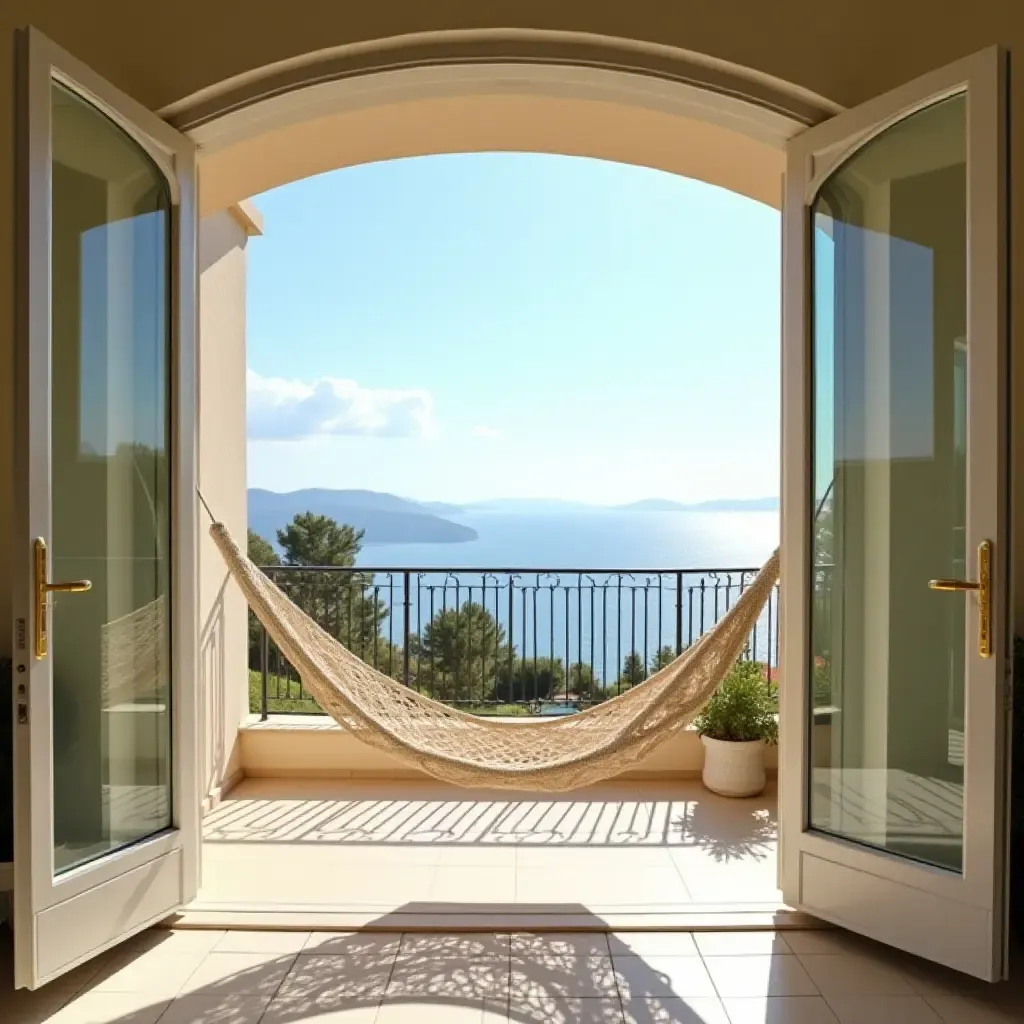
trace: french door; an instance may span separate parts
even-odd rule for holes
[[[195,755],[196,641],[192,598],[196,560],[194,500],[195,156],[191,143],[32,29],[20,37],[20,195],[16,439],[19,554],[15,570],[15,978],[17,987],[36,987],[161,918],[196,894],[199,856]]]
[[[783,692],[780,776],[782,888],[786,902],[855,931],[988,980],[1003,977],[1005,955],[1004,888],[1009,696],[1006,485],[1008,404],[1005,268],[1005,56],[993,49],[960,61],[804,132],[790,141],[784,202],[783,507]]]

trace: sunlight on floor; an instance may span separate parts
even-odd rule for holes
[[[206,819],[201,905],[309,906],[368,909],[380,912],[411,904],[577,904],[590,911],[743,903],[776,908],[782,899],[776,887],[777,803],[773,791],[750,801],[713,796],[696,781],[610,783],[574,792],[571,796],[469,792],[427,782],[336,780],[316,782],[248,779]]]

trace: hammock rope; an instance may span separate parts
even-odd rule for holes
[[[725,615],[675,660],[645,681],[604,702],[580,712],[555,719],[496,720],[467,713],[437,702],[369,666],[307,616],[245,555],[223,524],[214,521],[209,532],[246,600],[321,709],[357,739],[443,781],[470,788],[557,791],[571,790],[618,774],[638,764],[653,749],[692,722],[743,651],[778,578],[779,552],[775,552]]]

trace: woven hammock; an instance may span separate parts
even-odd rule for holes
[[[669,665],[622,694],[579,713],[549,720],[501,721],[469,714],[436,702],[369,666],[307,616],[245,556],[222,523],[213,523],[211,535],[251,607],[321,708],[357,739],[439,779],[464,787],[557,791],[574,789],[618,774],[638,764],[653,749],[694,720],[744,649],[778,578],[778,551],[774,554],[721,620]]]

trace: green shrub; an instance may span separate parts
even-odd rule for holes
[[[739,661],[734,665],[695,721],[697,733],[721,740],[740,742],[762,739],[773,744],[778,741],[778,696],[776,686],[765,681],[760,665],[751,661]]]

